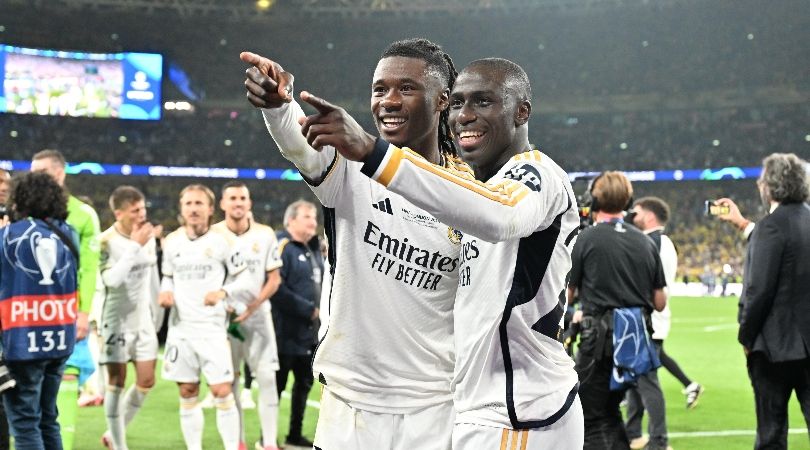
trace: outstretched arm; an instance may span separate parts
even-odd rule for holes
[[[261,109],[266,126],[285,158],[292,162],[306,178],[314,184],[319,184],[335,161],[336,154],[333,150],[317,151],[310,146],[300,132],[299,118],[306,117],[299,104],[292,100],[294,75],[284,70],[277,62],[251,52],[243,52],[239,55],[241,60],[251,65],[246,71],[245,87],[248,101],[254,106]]]
[[[319,111],[302,121],[302,132],[313,147],[331,146],[347,159],[364,162],[362,172],[430,213],[441,221],[486,241],[497,242],[525,236],[548,227],[560,215],[574,205],[562,174],[543,167],[538,163],[542,157],[539,152],[527,152],[509,161],[510,170],[497,182],[487,183],[476,180],[472,172],[432,164],[411,150],[398,148],[369,134],[344,110],[307,92],[301,92],[301,98]]]

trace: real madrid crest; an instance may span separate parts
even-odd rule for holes
[[[260,251],[260,246],[258,242],[254,242],[252,246],[252,251],[255,253],[259,253]]]
[[[448,237],[451,243],[458,245],[460,244],[463,237],[463,234],[459,231],[450,227],[448,227]]]
[[[213,256],[213,250],[210,248],[206,248],[204,254],[205,256],[210,258],[211,257]]]

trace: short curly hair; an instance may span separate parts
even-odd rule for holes
[[[67,195],[61,186],[49,175],[43,172],[29,172],[14,176],[11,181],[10,195],[7,201],[7,207],[13,221],[24,219],[28,217],[39,219],[44,219],[48,218],[62,220],[67,219]]]
[[[807,163],[792,153],[774,153],[763,159],[763,169],[760,182],[766,184],[771,200],[781,203],[799,203],[807,201],[810,196]]]

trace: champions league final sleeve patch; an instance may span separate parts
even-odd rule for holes
[[[504,179],[509,179],[517,181],[525,185],[533,191],[538,192],[541,190],[541,175],[537,168],[530,164],[524,164],[512,168],[504,174]]]
[[[463,235],[460,231],[455,229],[451,227],[448,227],[448,237],[451,243],[457,245],[461,244],[462,238],[463,240]]]

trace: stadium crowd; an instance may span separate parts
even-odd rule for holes
[[[567,171],[711,169],[758,166],[768,152],[791,152],[803,155],[810,146],[810,110],[803,45],[810,29],[796,11],[802,0],[786,0],[753,16],[744,10],[755,7],[754,0],[725,0],[680,7],[679,2],[547,15],[512,11],[470,17],[446,28],[447,16],[418,16],[408,33],[430,35],[454,56],[458,70],[471,60],[491,53],[525,64],[536,95],[528,139]],[[187,17],[157,16],[137,12],[127,21],[105,23],[103,11],[87,11],[79,17],[3,4],[0,13],[15,18],[2,28],[20,40],[11,44],[53,48],[53,36],[30,25],[52,17],[77,30],[58,45],[99,51],[152,50],[166,54],[168,67],[193,73],[191,86],[184,90],[165,82],[167,100],[191,92],[199,100],[194,113],[170,112],[159,122],[141,122],[0,114],[0,160],[24,160],[43,148],[59,148],[70,162],[208,167],[293,168],[267,134],[261,113],[247,107],[238,79],[245,69],[236,56],[240,50],[255,50],[279,59],[296,75],[296,88],[319,89],[314,93],[344,105],[367,131],[376,127],[363,99],[369,98],[369,68],[378,63],[379,42],[398,36],[403,21],[414,17],[376,15],[352,17],[349,29],[381,30],[374,40],[365,33],[335,33],[334,17],[307,17],[307,28],[281,15],[244,23]],[[125,223],[124,209],[145,203],[150,221],[173,231],[171,257],[215,258],[216,277],[205,296],[208,307],[230,299],[232,284],[219,282],[236,258],[224,252],[224,240],[212,240],[216,253],[193,243],[207,232],[209,222],[252,224],[218,209],[211,191],[224,194],[227,179],[208,179],[188,190],[199,179],[96,176],[78,173],[65,181],[69,192],[93,205],[108,236]],[[704,201],[731,197],[749,219],[756,221],[768,212],[751,183],[725,180],[657,183],[633,182],[635,199],[653,195],[665,200],[672,210],[666,231],[678,253],[677,280],[711,285],[742,279],[746,238],[704,213]],[[291,219],[284,208],[301,198],[326,205],[332,220],[342,207],[342,225],[366,232],[360,248],[370,244],[386,259],[384,242],[397,242],[374,223],[351,216],[355,207],[335,206],[351,189],[314,187],[315,194],[301,181],[250,181],[236,189],[249,188],[254,220],[282,231]],[[202,434],[202,413],[197,409],[197,391],[187,389],[186,373],[174,374],[181,391],[181,424],[187,443]],[[222,440],[235,444],[234,407],[229,381],[223,381],[215,399]],[[325,162],[317,156],[298,155],[300,165],[319,168],[307,178],[331,174],[339,158]],[[126,182],[145,194],[108,209],[111,192]],[[391,212],[390,199],[380,194],[361,203],[373,219]],[[440,226],[442,251],[475,235]],[[343,298],[369,306],[363,297],[388,298],[387,291],[369,291]],[[475,46],[457,36],[480,36],[482,29],[509,29],[510,33],[490,33]],[[259,287],[279,265],[259,260]],[[560,339],[559,317],[543,325],[546,337]],[[354,271],[336,283],[340,290],[363,281]],[[304,244],[285,266],[311,258]],[[407,258],[427,245],[413,243],[426,236],[414,233]],[[296,317],[309,323],[318,319],[317,306]],[[531,189],[530,163],[516,177]],[[319,281],[324,267],[312,268],[301,278]],[[109,423],[124,427],[112,406],[108,412]],[[195,271],[194,261],[185,261],[176,270]],[[373,188],[356,190],[376,194],[377,183],[360,177]],[[160,306],[174,306],[175,299],[161,295]],[[693,408],[702,390],[696,389],[686,407]],[[572,201],[567,204],[568,221],[576,222]],[[190,209],[212,209],[213,220]],[[265,448],[276,448],[275,435],[266,437]],[[375,142],[376,164],[382,164],[381,150]],[[141,233],[151,247],[158,236]],[[475,239],[465,251],[479,255]],[[342,393],[322,397],[338,404]],[[317,232],[337,238],[334,227]],[[431,222],[434,216],[416,215],[414,220]],[[523,36],[528,45],[514,45],[515,36]],[[117,429],[113,440],[123,440],[123,429]],[[184,293],[198,286],[177,284]],[[404,239],[398,256],[402,260],[408,238]],[[443,283],[451,287],[457,283],[445,275]],[[160,291],[175,292],[171,281]],[[329,106],[313,102],[321,113]],[[439,250],[433,256],[443,266]],[[633,204],[625,198],[618,207]],[[318,382],[328,385],[322,372]],[[379,233],[379,246],[371,240]]]
[[[616,112],[561,115],[541,112],[535,125],[530,131],[531,142],[558,160],[570,171],[691,169],[756,166],[766,152],[787,151],[810,147],[810,132],[805,126],[810,120],[810,106],[806,104],[709,110]],[[254,111],[242,110],[211,110],[184,117],[169,116],[156,123],[105,121],[103,132],[98,132],[98,122],[91,119],[8,115],[0,123],[0,158],[13,160],[20,151],[32,152],[44,145],[63,149],[72,162],[94,161],[103,163],[216,167],[265,167],[292,168],[291,164],[279,155],[274,144],[265,140],[266,130]],[[373,126],[369,114],[363,113],[357,115],[366,128]]]

